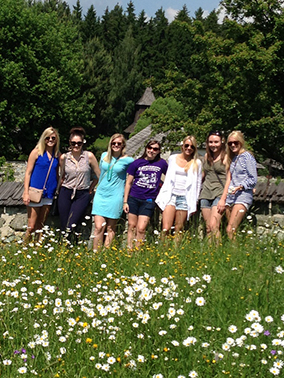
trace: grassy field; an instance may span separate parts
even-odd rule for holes
[[[234,243],[227,241],[217,247],[187,232],[177,248],[173,238],[161,243],[158,235],[147,244],[131,255],[117,243],[111,249],[95,254],[82,242],[75,246],[58,241],[58,233],[46,229],[42,244],[32,244],[25,246],[19,242],[1,245],[0,284],[0,376],[5,378],[26,376],[53,377],[148,377],[163,378],[200,377],[255,377],[284,376],[282,367],[284,362],[284,281],[283,244],[272,236],[261,239],[251,233],[243,233]]]

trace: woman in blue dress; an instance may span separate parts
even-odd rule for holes
[[[59,157],[59,145],[60,141],[58,131],[52,127],[48,127],[42,134],[35,148],[31,152],[29,156],[24,181],[24,190],[22,198],[24,203],[27,207],[28,217],[28,224],[26,233],[24,237],[25,241],[30,241],[31,233],[42,229],[50,209],[57,186]],[[39,189],[44,189],[42,197],[39,203],[30,202],[29,191],[29,186]],[[37,239],[40,238],[41,233],[39,231]],[[50,167],[49,175],[48,172]],[[46,178],[48,173],[47,181]]]
[[[123,199],[127,168],[134,159],[125,155],[126,143],[123,134],[114,134],[110,139],[107,152],[103,153],[100,160],[100,167],[101,173],[98,186],[96,192],[93,203],[92,213],[94,216],[95,227],[93,248],[96,252],[99,247],[103,245],[108,248],[113,240],[115,235],[116,227],[117,222],[121,215],[123,210]]]

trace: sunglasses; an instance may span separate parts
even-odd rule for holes
[[[117,146],[119,147],[123,144],[121,142],[112,142],[111,145],[113,146]]]
[[[228,146],[231,147],[233,145],[237,146],[241,143],[238,141],[230,141],[232,142],[228,142]]]
[[[209,136],[215,135],[221,137],[223,137],[223,135],[220,131],[216,130],[217,131],[211,131],[209,134]]]
[[[50,140],[55,141],[56,139],[56,137],[54,136],[50,137],[46,137],[45,140],[48,141]]]
[[[75,147],[77,145],[79,147],[80,147],[84,144],[83,143],[81,140],[80,142],[70,141],[70,145],[73,147]]]
[[[195,147],[192,145],[188,144],[184,144],[184,148],[189,148],[189,147],[193,150],[195,150]]]
[[[158,147],[154,147],[148,146],[147,149],[150,150],[154,150],[152,151],[156,152],[160,150]]]

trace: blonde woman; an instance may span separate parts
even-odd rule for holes
[[[126,140],[122,134],[114,134],[110,139],[107,152],[103,153],[100,160],[100,165],[101,175],[94,199],[92,213],[94,216],[94,220],[95,226],[93,247],[95,252],[103,244],[104,234],[106,234],[104,243],[105,247],[109,247],[114,238],[116,229],[116,224],[122,213],[123,209],[123,197],[125,185],[127,168],[134,160],[133,158],[129,157],[125,154]]]
[[[239,131],[234,131],[228,136],[227,147],[227,154],[228,158],[227,163],[227,177],[226,182],[222,196],[217,206],[218,211],[221,213],[226,209],[226,215],[228,220],[227,231],[228,237],[232,239],[245,214],[249,208],[253,201],[253,190],[257,182],[257,176],[256,161],[252,154],[246,150],[244,138],[243,134]]]
[[[175,223],[175,231],[178,232],[183,229],[185,221],[189,219],[190,215],[197,211],[197,203],[201,187],[202,175],[202,166],[201,162],[198,158],[196,140],[194,136],[186,136],[183,141],[180,154],[170,156],[169,161],[169,166],[164,183],[157,197],[156,202],[163,212],[163,217],[162,226],[165,233],[168,234],[171,228]]]
[[[28,218],[28,227],[24,239],[28,241],[32,233],[38,230],[41,230],[44,224],[51,207],[57,185],[59,157],[59,147],[60,141],[58,131],[52,127],[48,127],[43,132],[35,148],[31,152],[28,159],[24,182],[23,202],[27,206]],[[41,201],[38,203],[31,202],[29,195],[29,186],[39,189],[44,189]]]

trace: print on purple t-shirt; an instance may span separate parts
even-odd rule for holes
[[[127,173],[135,177],[129,195],[136,198],[144,200],[150,199],[154,200],[157,196],[159,191],[159,186],[161,179],[161,175],[166,173],[168,165],[166,161],[163,159],[153,162],[140,158],[131,163],[127,169]]]

